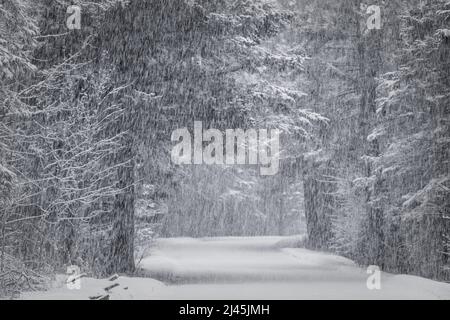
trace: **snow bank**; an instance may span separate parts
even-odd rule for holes
[[[122,300],[145,299],[155,299],[158,291],[166,287],[163,283],[153,279],[147,278],[142,278],[120,277],[114,281],[110,281],[107,279],[81,278],[80,289],[69,289],[66,283],[67,275],[57,275],[56,280],[48,291],[42,292],[27,292],[21,295],[21,299],[38,300],[87,300],[94,297],[98,298],[108,296],[108,300]],[[104,289],[118,283],[118,286],[108,291]]]

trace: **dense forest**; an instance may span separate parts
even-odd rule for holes
[[[450,282],[450,176],[449,172],[450,114],[450,3],[446,0],[337,0],[331,1],[303,0],[1,0],[0,5],[0,295],[12,295],[29,288],[40,288],[50,276],[76,264],[85,272],[98,277],[119,273],[134,274],[137,261],[156,237],[246,236],[308,234],[301,246],[346,256],[362,266],[377,265],[387,272],[412,274]],[[178,128],[193,128],[195,120],[224,133],[228,129],[280,129],[280,161],[277,175],[261,176],[258,165],[179,165],[171,162],[172,132]],[[70,26],[74,6],[80,9],[80,26]],[[381,8],[380,21],[375,21],[373,6]]]

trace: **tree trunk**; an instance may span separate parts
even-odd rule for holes
[[[359,127],[357,131],[358,150],[358,154],[370,157],[378,157],[380,153],[378,142],[375,140],[371,142],[367,141],[368,136],[375,123],[376,111],[376,93],[377,83],[376,78],[379,72],[381,60],[381,30],[370,30],[363,34],[360,19],[355,16],[356,30],[356,35],[359,71],[358,79],[360,79],[358,89],[360,96]],[[362,263],[380,265],[383,263],[384,242],[383,227],[384,214],[381,205],[372,201],[380,191],[380,184],[376,182],[372,189],[369,181],[365,193],[366,213],[367,223],[365,228],[367,243],[362,243],[365,259]],[[371,160],[367,160],[362,162],[362,176],[369,178],[376,174],[373,171]],[[359,10],[359,1],[355,1],[356,5],[355,10]]]

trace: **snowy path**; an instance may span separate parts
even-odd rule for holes
[[[239,238],[226,237],[197,239],[185,238],[159,239],[150,256],[142,260],[139,267],[143,269],[144,278],[133,278],[121,277],[117,281],[122,286],[112,291],[111,299],[450,299],[450,284],[441,283],[414,276],[385,274],[381,274],[381,290],[367,290],[366,283],[368,275],[364,269],[358,267],[351,261],[342,257],[298,248],[289,248],[291,243],[295,242],[295,238],[271,237]],[[82,290],[68,290],[63,284],[45,293],[34,293],[22,295],[26,299],[84,299],[101,291],[101,288],[110,284],[105,280],[83,279]],[[150,276],[161,281],[152,280]]]
[[[237,238],[201,238],[200,239],[180,238],[159,240],[151,256],[141,261],[141,266],[150,276],[172,282],[159,298],[170,299],[334,299],[394,299],[398,298],[409,299],[450,299],[450,285],[412,276],[385,274],[381,275],[381,290],[368,290],[366,285],[367,275],[366,270],[358,267],[351,261],[343,257],[297,248],[287,248],[294,238],[271,237]]]

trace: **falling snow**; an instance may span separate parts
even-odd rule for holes
[[[0,5],[0,298],[34,299],[327,299],[331,298],[450,299],[450,176],[449,172],[450,128],[450,3],[446,0],[383,1],[373,0],[109,0],[3,0]],[[247,134],[231,142],[223,139],[230,130]],[[172,161],[175,151],[194,160],[188,163]],[[249,161],[221,161],[230,155],[243,156]],[[191,137],[171,138],[178,131],[195,132]],[[268,162],[277,170],[263,174]],[[196,123],[201,123],[203,131],[197,131]],[[190,147],[174,149],[177,144]]]

